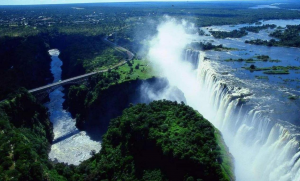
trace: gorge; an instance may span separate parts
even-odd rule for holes
[[[50,116],[50,120],[53,125],[54,138],[49,155],[49,159],[70,164],[78,165],[82,161],[87,159],[91,157],[90,152],[93,150],[98,151],[101,149],[101,145],[98,140],[91,140],[85,131],[81,131],[76,128],[75,124],[75,120],[71,117],[70,113],[63,109],[64,95],[63,91],[63,87],[59,87],[53,91],[49,94],[50,101],[44,105],[49,109]],[[56,48],[48,51],[52,58],[51,67],[51,71],[54,78],[53,83],[61,80],[62,68],[61,70],[62,62],[58,57],[60,52]]]
[[[266,102],[262,101],[264,94],[257,94],[257,91],[237,77],[231,76],[227,73],[220,71],[219,64],[209,59],[204,51],[185,50],[185,46],[191,41],[191,35],[185,33],[184,25],[176,23],[174,19],[160,25],[158,29],[159,33],[152,41],[148,56],[153,66],[161,72],[165,80],[159,80],[133,81],[114,86],[103,92],[102,99],[100,96],[98,103],[94,104],[88,112],[87,127],[86,131],[95,134],[100,130],[90,130],[99,126],[99,122],[106,120],[104,126],[100,131],[105,133],[110,119],[117,116],[121,115],[121,111],[128,106],[130,102],[135,103],[148,103],[154,100],[165,99],[183,101],[198,111],[221,131],[227,145],[234,158],[236,179],[245,181],[256,180],[298,180],[300,163],[299,158],[299,144],[297,138],[297,128],[296,128],[284,121],[276,119],[272,113],[272,107],[268,107]],[[109,110],[113,106],[116,110],[112,115]],[[117,99],[114,101],[106,98],[113,96]],[[125,98],[127,100],[120,104],[120,100]],[[104,109],[100,115],[98,109]],[[72,104],[68,105],[72,108]]]
[[[0,181],[17,180],[92,181],[96,180],[173,181],[300,181],[300,39],[300,3],[296,0],[280,3],[253,1],[208,1],[156,2],[129,0],[134,2],[90,3],[68,4],[62,0],[53,0],[52,4],[43,4],[46,0],[35,5],[4,5],[0,3]]]

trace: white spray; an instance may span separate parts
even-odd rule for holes
[[[176,86],[183,92],[186,99],[187,104],[197,110],[217,127],[223,134],[225,141],[234,157],[235,161],[235,172],[237,180],[244,181],[271,181],[275,180],[286,181],[292,180],[296,181],[300,180],[300,159],[299,144],[286,128],[264,116],[262,111],[258,108],[254,108],[250,110],[241,106],[240,102],[247,93],[244,89],[238,89],[227,86],[225,82],[217,78],[217,74],[209,61],[204,61],[204,52],[200,53],[199,60],[200,60],[197,72],[194,71],[191,64],[182,60],[181,55],[187,44],[191,42],[194,37],[185,32],[186,26],[186,22],[180,22],[166,16],[166,20],[158,26],[158,33],[151,41],[148,55],[148,59],[153,63],[153,66],[161,72],[163,76],[167,78],[171,86]]]

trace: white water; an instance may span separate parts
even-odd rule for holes
[[[244,108],[243,105],[238,105],[241,98],[236,96],[247,93],[243,90],[239,90],[233,87],[224,87],[225,83],[217,78],[217,74],[213,69],[209,61],[203,61],[203,52],[198,70],[198,77],[202,91],[206,93],[207,100],[205,101],[207,106],[214,111],[207,113],[202,113],[201,109],[199,111],[219,129],[220,129],[228,146],[235,159],[235,171],[237,180],[248,181],[256,180],[257,181],[271,181],[275,180],[286,181],[292,180],[296,181],[300,180],[300,173],[299,144],[288,130],[279,123],[267,117],[260,108]]]
[[[49,109],[50,115],[50,120],[53,124],[54,138],[54,144],[52,144],[50,153],[49,154],[49,159],[53,160],[57,159],[58,162],[62,162],[77,165],[81,162],[91,157],[90,152],[91,150],[95,150],[97,153],[101,148],[101,142],[92,141],[85,131],[81,131],[76,128],[75,124],[75,120],[71,117],[70,113],[64,110],[62,105],[64,101],[63,87],[59,87],[49,94],[50,101],[44,105]],[[57,50],[50,50],[49,53],[52,57],[51,67],[51,71],[54,77],[54,82],[58,82],[61,78],[62,68],[61,70],[62,62],[58,57],[59,51]]]
[[[181,60],[180,52],[184,51],[185,46],[191,41],[184,30],[184,25],[173,19],[167,18],[166,22],[162,23],[158,28],[158,35],[152,39],[148,55],[149,60],[151,60],[155,68],[159,70],[169,81],[172,86],[177,86],[184,94],[188,104],[198,111],[218,128],[222,133],[226,143],[235,159],[235,169],[236,179],[240,181],[300,181],[300,159],[299,144],[291,133],[278,121],[272,120],[265,115],[261,105],[253,105],[247,106],[240,104],[242,99],[254,99],[255,95],[249,97],[250,90],[235,87],[222,80],[214,68],[210,61],[204,61],[204,53],[200,52],[200,60],[197,72],[196,74],[191,65]],[[249,95],[244,97],[241,95]]]

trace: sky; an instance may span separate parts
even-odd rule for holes
[[[58,4],[77,3],[93,3],[110,2],[137,2],[148,1],[146,2],[153,1],[184,1],[182,0],[0,0],[0,5],[21,5],[40,4]],[[187,0],[190,1],[205,1],[205,0]],[[266,0],[266,2],[270,1],[271,0]],[[207,0],[206,1],[210,1],[211,0]],[[224,0],[220,0],[218,1],[222,1]]]

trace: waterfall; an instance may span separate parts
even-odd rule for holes
[[[200,88],[202,100],[204,100],[207,108],[204,110],[199,106],[199,112],[217,127],[222,133],[226,143],[235,160],[235,171],[237,180],[248,181],[291,181],[289,180],[300,181],[300,157],[299,144],[289,128],[281,121],[270,118],[264,109],[260,106],[253,104],[248,105],[247,100],[251,100],[253,96],[250,91],[244,88],[238,88],[229,84],[221,78],[221,75],[214,70],[212,63],[208,60],[204,60],[205,53],[201,52],[199,58],[199,64],[197,74],[197,78],[200,83]],[[190,50],[186,50],[185,60],[191,62],[194,66],[198,64],[194,62],[195,54]]]
[[[198,62],[199,58],[199,51],[195,51],[191,49],[187,49],[185,52],[184,57],[183,59],[188,62],[191,63],[193,69],[197,69],[199,61]]]
[[[147,56],[151,62],[155,69],[159,70],[160,75],[167,78],[171,86],[175,86],[182,91],[186,99],[187,104],[200,112],[206,118],[220,130],[235,160],[235,172],[237,180],[244,181],[288,181],[292,180],[296,181],[300,181],[300,159],[299,144],[296,134],[300,132],[286,120],[278,120],[276,112],[275,106],[282,106],[278,95],[274,96],[267,94],[270,86],[252,80],[244,79],[239,79],[229,72],[224,72],[226,67],[218,62],[211,61],[205,57],[204,52],[194,53],[190,50],[183,51],[196,37],[186,33],[186,23],[178,21],[174,19],[166,17],[166,21],[160,24],[157,29],[157,35],[153,37],[149,44],[149,50]],[[193,61],[196,54],[199,58],[199,63]],[[196,70],[192,68],[191,64],[199,66]],[[272,93],[277,90],[271,89]],[[272,105],[275,101],[276,99],[276,105]],[[181,54],[184,51],[185,55]]]

